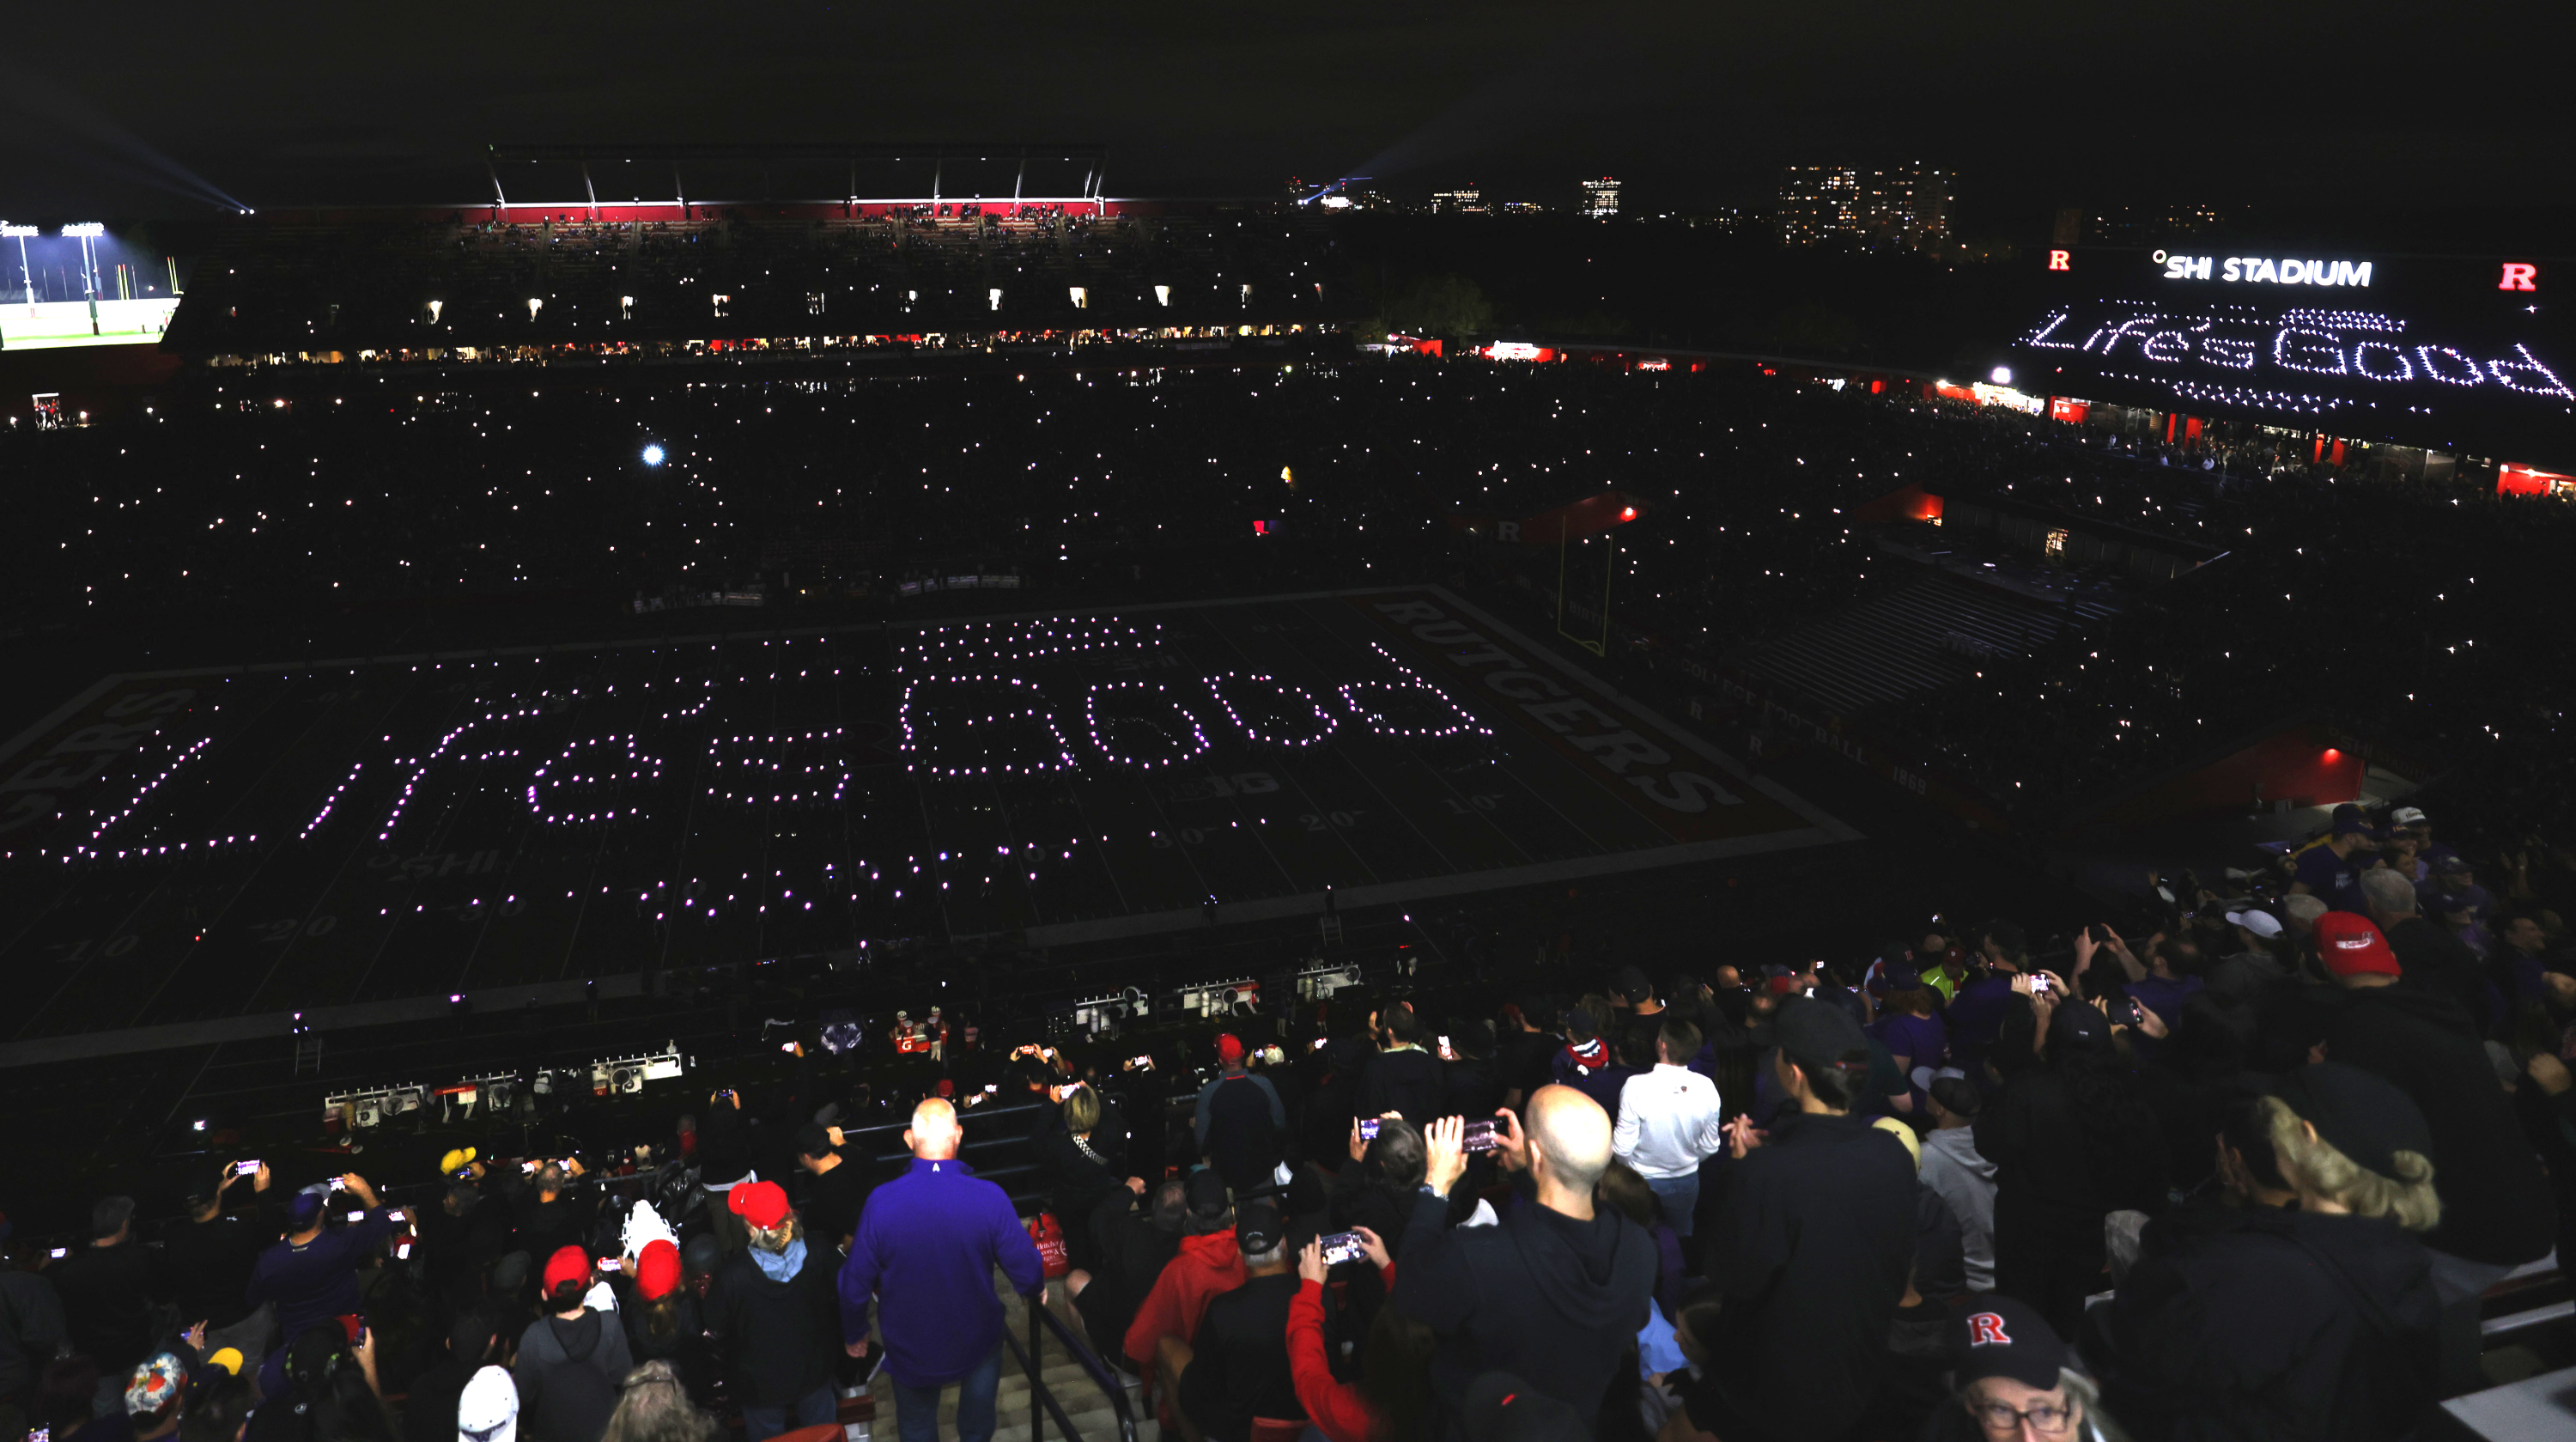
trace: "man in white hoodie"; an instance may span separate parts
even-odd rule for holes
[[[1993,1209],[1996,1192],[1996,1166],[1977,1151],[1971,1126],[1983,1104],[1978,1090],[1964,1076],[1936,1076],[1929,1089],[1929,1109],[1937,1128],[1921,1139],[1920,1176],[1949,1206],[1960,1223],[1968,1287],[1973,1292],[1991,1291],[1994,1285]]]

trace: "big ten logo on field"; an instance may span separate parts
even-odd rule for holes
[[[1742,803],[1743,799],[1703,772],[1678,766],[1672,752],[1596,702],[1576,695],[1564,684],[1530,667],[1521,657],[1500,647],[1488,637],[1427,600],[1375,603],[1374,610],[1417,640],[1437,648],[1452,668],[1478,678],[1484,688],[1579,754],[1587,764],[1670,812],[1689,814]]]
[[[55,817],[68,790],[97,778],[160,729],[170,717],[186,711],[197,693],[187,687],[129,693],[106,706],[96,719],[75,729],[0,781],[0,834]]]

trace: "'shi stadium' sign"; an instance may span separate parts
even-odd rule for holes
[[[2232,283],[2300,284],[2316,286],[2371,286],[2374,263],[2370,261],[2299,259],[2293,258],[2192,256],[2156,250],[2151,258],[2164,266],[2163,278],[2175,280],[2219,280]]]

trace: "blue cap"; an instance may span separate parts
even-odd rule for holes
[[[2487,889],[2479,885],[2471,884],[2440,898],[2441,909],[2446,912],[2465,911],[2481,912],[2491,907],[2491,896]]]

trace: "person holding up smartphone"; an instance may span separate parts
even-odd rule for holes
[[[396,1230],[369,1182],[353,1172],[337,1179],[335,1188],[360,1200],[363,1209],[360,1221],[336,1227],[329,1226],[330,1199],[335,1187],[326,1183],[297,1192],[287,1204],[288,1235],[261,1255],[244,1296],[252,1305],[273,1304],[279,1329],[290,1340],[337,1317],[364,1313],[354,1271]],[[276,1395],[284,1386],[284,1349],[277,1349],[261,1369],[265,1395]]]
[[[1529,1174],[1528,1204],[1512,1207],[1495,1227],[1450,1227],[1448,1195],[1467,1171],[1463,1118],[1437,1119],[1424,1132],[1426,1177],[1407,1218],[1390,1305],[1432,1330],[1442,1343],[1429,1376],[1433,1390],[1449,1408],[1459,1407],[1471,1380],[1488,1370],[1510,1371],[1536,1392],[1592,1413],[1622,1365],[1633,1368],[1634,1336],[1648,1318],[1657,1262],[1654,1242],[1633,1221],[1595,1205],[1595,1188],[1613,1158],[1613,1121],[1597,1103],[1571,1087],[1549,1086],[1535,1094],[1527,1109],[1527,1132],[1508,1111],[1496,1117],[1499,1161],[1504,1171]]]
[[[2012,995],[2030,989],[2022,974],[2032,969],[2026,934],[2017,923],[1997,919],[1975,933],[1975,961],[1986,973],[1964,984],[1946,1009],[1954,1064],[1975,1076],[2000,1039],[2006,1019],[2013,1013]]]
[[[188,1221],[164,1233],[163,1257],[173,1298],[185,1320],[203,1320],[217,1332],[235,1325],[251,1312],[245,1294],[265,1243],[276,1235],[277,1222],[268,1205],[273,1178],[264,1162],[219,1165],[214,1176],[202,1176],[194,1195],[188,1198]],[[253,1202],[247,1219],[226,1204],[247,1193]]]
[[[1383,1281],[1392,1286],[1393,1263],[1380,1236],[1365,1228],[1309,1241],[1298,1254],[1299,1291],[1291,1304],[1286,1326],[1287,1353],[1298,1402],[1307,1415],[1331,1442],[1361,1442],[1382,1432],[1396,1409],[1386,1405],[1391,1399],[1413,1416],[1427,1409],[1428,1398],[1422,1381],[1414,1377],[1368,1378],[1369,1387],[1334,1379],[1326,1341],[1325,1287],[1331,1267],[1351,1250],[1378,1268]],[[1420,1324],[1407,1321],[1391,1309],[1382,1309],[1374,1327],[1419,1330]]]
[[[2148,940],[2143,959],[2109,926],[2096,924],[2077,940],[2078,970],[2082,970],[2088,949],[2108,949],[2124,971],[2127,997],[2156,1014],[2167,1029],[2178,1022],[2188,1001],[2203,990],[2204,957],[2200,947],[2186,935],[2157,935]]]

